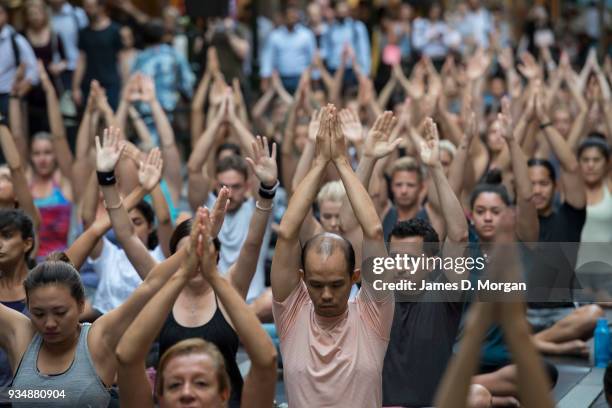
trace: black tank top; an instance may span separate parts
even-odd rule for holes
[[[231,393],[229,403],[230,408],[240,407],[240,401],[243,384],[243,380],[236,361],[236,356],[239,345],[239,339],[236,333],[226,320],[220,309],[215,295],[216,310],[213,316],[208,322],[201,326],[195,327],[185,327],[179,324],[175,319],[171,311],[159,335],[159,356],[161,357],[165,351],[180,341],[192,338],[201,338],[214,344],[219,350],[224,358],[226,367],[231,383]]]

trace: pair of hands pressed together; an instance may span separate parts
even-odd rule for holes
[[[358,115],[350,109],[344,109],[338,113],[334,106],[334,115],[337,116],[341,128],[340,133],[355,144],[363,144],[363,155],[369,158],[376,159],[382,158],[390,154],[401,142],[398,137],[398,134],[392,135],[392,131],[397,122],[392,112],[385,112],[379,116],[373,126],[364,138],[364,132]],[[329,106],[312,112],[311,119],[309,124],[308,135],[310,142],[316,143],[322,127],[323,116],[328,108],[334,105],[327,105]],[[346,151],[346,143],[344,147]]]

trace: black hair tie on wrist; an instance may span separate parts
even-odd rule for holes
[[[274,190],[271,192],[267,190],[260,188],[258,194],[259,192],[260,197],[264,199],[273,199],[275,196],[276,190]]]
[[[114,173],[114,171],[104,172],[96,171],[99,185],[103,186],[107,186],[116,184],[116,179]]]

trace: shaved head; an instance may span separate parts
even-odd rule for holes
[[[355,267],[355,255],[354,250],[350,242],[341,236],[333,233],[326,232],[315,235],[304,244],[302,252],[302,265],[305,273],[307,269],[307,257],[309,253],[313,252],[323,263],[339,250],[342,254],[346,262],[346,266],[349,276],[352,275]]]

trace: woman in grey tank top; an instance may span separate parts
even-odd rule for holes
[[[28,406],[41,402],[49,407],[73,407],[78,406],[107,407],[109,399],[108,388],[114,381],[117,371],[117,361],[114,357],[115,348],[124,332],[148,301],[178,269],[187,251],[186,247],[163,262],[152,266],[145,280],[122,305],[96,320],[91,326],[79,324],[79,316],[83,312],[85,303],[84,291],[79,274],[66,254],[61,254],[50,261],[41,263],[28,274],[24,286],[30,318],[0,304],[0,348],[6,351],[14,376],[13,385],[6,393],[14,405],[22,401]],[[113,170],[121,154],[118,128],[105,131],[103,146],[97,139],[97,171],[105,173],[103,190],[112,190],[111,194],[105,195],[108,211],[118,211],[123,224],[129,228],[133,227],[114,185]],[[160,180],[162,164],[159,149],[153,149],[139,173],[139,179],[144,187],[137,187],[126,200],[140,201]],[[81,264],[87,254],[95,244],[96,240],[110,223],[108,219],[101,219],[96,221],[73,245],[68,251],[77,264]]]

